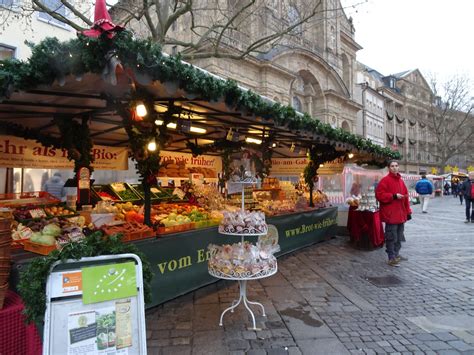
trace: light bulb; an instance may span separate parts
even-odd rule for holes
[[[177,125],[176,123],[172,122],[171,122],[167,124],[167,128],[174,129],[176,129]]]
[[[320,164],[319,166],[320,168],[324,167],[324,164]]]
[[[199,127],[191,126],[190,129],[190,131],[195,133],[202,134],[206,133],[207,131],[206,129]]]
[[[351,159],[355,156],[354,155],[353,153],[349,153],[348,156],[349,159]]]
[[[147,115],[147,111],[146,106],[142,103],[144,102],[137,102],[136,109],[135,107],[137,116],[141,117],[145,117]]]
[[[154,121],[155,125],[159,126],[163,125],[164,122],[162,120],[158,120],[158,119]]]
[[[154,152],[152,151],[156,151],[157,147],[155,139],[154,138],[148,143],[147,148],[148,150]]]
[[[248,143],[261,144],[262,142],[262,140],[250,137],[248,137],[244,140]]]

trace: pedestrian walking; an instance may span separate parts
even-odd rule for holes
[[[466,217],[465,224],[470,222],[474,223],[474,171],[470,171],[468,177],[462,184],[460,190],[464,197],[465,203],[465,209]]]
[[[446,181],[444,185],[444,189],[445,193],[443,194],[448,195],[449,195],[450,186],[448,182]]]
[[[405,242],[404,231],[404,223],[411,218],[411,209],[409,203],[409,197],[407,188],[399,172],[399,165],[398,161],[390,161],[388,167],[390,172],[384,177],[383,177],[377,186],[376,192],[376,198],[380,204],[380,214],[382,222],[385,222],[385,237],[386,251],[388,255],[388,265],[393,266],[399,266],[399,262],[406,259],[399,254],[401,247],[401,242]]]
[[[451,186],[451,192],[454,198],[456,198],[458,194],[458,188],[459,184],[457,180],[453,180]]]
[[[416,191],[419,195],[421,203],[422,211],[422,213],[428,213],[427,209],[431,195],[432,197],[434,187],[432,183],[427,178],[425,174],[421,174],[421,178],[416,184],[415,189]]]

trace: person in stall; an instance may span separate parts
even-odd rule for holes
[[[385,238],[386,250],[388,257],[388,266],[399,266],[400,261],[407,260],[399,254],[401,247],[401,242],[405,242],[404,231],[404,225],[406,221],[411,219],[412,212],[410,207],[409,200],[408,190],[399,172],[399,165],[398,161],[393,160],[388,163],[389,173],[381,179],[375,191],[376,197],[380,204],[380,213],[381,221],[385,223]]]
[[[60,173],[56,172],[49,180],[47,180],[42,188],[43,191],[45,191],[54,196],[60,200],[62,200],[65,195],[64,182]]]

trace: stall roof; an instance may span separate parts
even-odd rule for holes
[[[80,38],[63,44],[51,39],[37,46],[28,62],[0,61],[0,89],[4,94],[0,104],[0,130],[8,131],[8,124],[18,124],[55,137],[59,137],[59,131],[52,121],[54,117],[89,117],[91,134],[95,144],[114,146],[126,146],[129,140],[123,125],[123,119],[118,111],[117,102],[126,105],[136,99],[135,93],[139,91],[152,99],[157,121],[165,114],[175,124],[190,119],[193,129],[169,129],[172,138],[168,150],[185,150],[188,141],[198,145],[224,139],[231,128],[242,137],[261,139],[268,136],[279,145],[274,150],[282,156],[296,156],[288,148],[294,144],[304,148],[314,145],[331,146],[342,152],[349,151],[360,152],[369,160],[375,156],[380,160],[397,157],[399,153],[378,146],[361,138],[330,126],[308,116],[297,113],[290,107],[283,106],[176,59],[167,57],[139,41],[124,37],[127,43],[118,42],[111,44],[118,55],[111,56],[89,46],[91,39]],[[104,63],[97,59],[96,65],[105,65],[103,72],[94,67],[87,69],[87,65],[92,65],[84,60],[88,55],[99,58],[103,54],[108,60]],[[138,55],[143,59],[149,70],[139,70]],[[58,52],[69,53],[62,61]],[[211,95],[220,95],[219,99],[213,99]],[[97,44],[107,39],[97,39]],[[125,60],[118,61],[119,54]],[[77,73],[78,65],[83,72]]]

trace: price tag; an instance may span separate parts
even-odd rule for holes
[[[175,188],[173,191],[173,195],[175,195],[182,200],[185,196],[185,192],[179,188]]]
[[[29,212],[33,219],[34,218],[39,218],[46,217],[46,214],[44,210],[42,209],[36,208],[38,209],[33,209],[29,210]]]
[[[122,183],[115,183],[111,184],[112,188],[116,191],[118,192],[122,192],[126,190],[126,188],[124,184]]]

